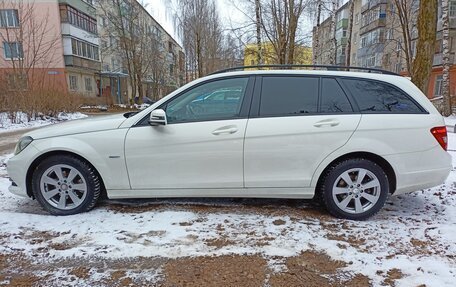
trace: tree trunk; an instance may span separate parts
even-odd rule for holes
[[[353,26],[354,8],[354,0],[352,0],[350,4],[349,17],[349,24],[347,34],[347,41],[345,55],[346,53],[346,61],[345,65],[348,66],[352,65],[351,64],[351,46],[353,30]]]
[[[423,93],[428,94],[428,89],[429,79],[432,69],[433,56],[435,51],[435,47],[437,23],[437,0],[429,0],[427,1],[420,1],[417,28],[418,26],[417,54],[414,62],[413,60],[412,75],[412,81]]]
[[[313,63],[314,65],[318,64],[319,60],[318,60],[320,49],[320,26],[321,16],[322,4],[322,0],[318,0],[317,5],[317,22],[315,30],[313,42],[314,42],[313,55]]]
[[[410,10],[413,3],[409,0],[410,1],[400,0],[394,0],[395,8],[396,8],[400,23],[400,27],[402,35],[402,40],[403,40],[400,44],[402,50],[404,50],[407,70],[411,76],[413,72],[413,61],[412,40],[411,31],[413,26],[412,21],[409,17]]]
[[[451,104],[450,77],[450,56],[449,21],[449,0],[442,0],[442,18],[443,34],[442,39],[443,43],[443,71],[442,92],[444,105],[443,108],[443,115],[447,116],[451,115],[452,111]]]
[[[338,0],[332,0],[331,21],[330,23],[331,27],[330,33],[331,41],[330,49],[329,54],[330,52],[329,59],[329,63],[330,65],[334,65],[336,64],[336,60],[337,44],[335,33],[336,33],[336,14],[338,7]]]
[[[261,23],[260,0],[255,0],[255,6],[256,12],[255,10],[256,16],[256,31],[257,51],[257,64],[259,65],[263,64],[262,46],[261,39]]]

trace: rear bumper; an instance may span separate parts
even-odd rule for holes
[[[423,152],[386,156],[385,158],[394,168],[396,175],[396,188],[394,195],[402,194],[433,187],[444,183],[452,169],[452,159],[451,155],[443,150],[439,145],[429,150]]]
[[[402,179],[402,185],[397,187],[393,195],[397,195],[416,191],[418,190],[430,188],[443,184],[448,176],[452,168],[443,168],[441,169],[428,170],[424,171],[411,173],[401,175]]]

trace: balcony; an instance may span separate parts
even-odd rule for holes
[[[69,55],[65,55],[64,58],[65,66],[69,66],[79,68],[84,68],[86,69],[99,71],[101,69],[100,64],[100,62],[83,58],[78,57]]]
[[[376,20],[365,26],[361,28],[359,34],[362,35],[370,31],[380,27],[385,27],[386,25],[386,18],[380,18]]]
[[[336,28],[336,29],[345,28],[345,29],[348,28],[348,21],[349,23],[348,19],[342,19],[337,23]]]
[[[78,10],[84,13],[89,15],[94,16],[96,15],[96,8],[93,6],[84,1],[80,0],[58,0],[59,4],[65,4],[69,5]]]

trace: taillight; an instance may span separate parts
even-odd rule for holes
[[[447,131],[446,126],[442,126],[438,127],[435,127],[431,129],[431,133],[446,152],[448,144]]]

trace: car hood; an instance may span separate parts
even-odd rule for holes
[[[59,136],[92,132],[114,129],[118,128],[122,122],[126,119],[122,114],[115,114],[117,115],[101,116],[91,116],[87,118],[60,123],[53,125],[44,127],[30,132],[25,134],[24,136],[29,136],[35,139],[47,138],[52,137]]]

